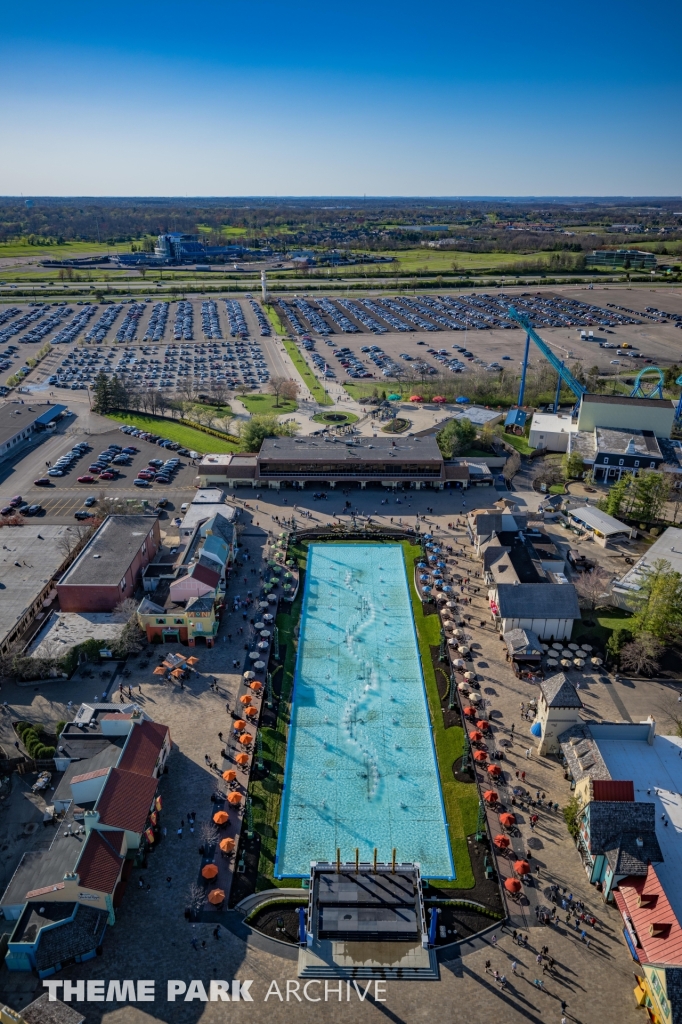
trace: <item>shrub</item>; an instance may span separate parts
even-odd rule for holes
[[[67,723],[62,720],[57,723],[55,729],[56,736],[59,738],[64,728]]]

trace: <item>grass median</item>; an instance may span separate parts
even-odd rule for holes
[[[286,339],[282,339],[286,350],[290,357],[295,367],[314,399],[321,405],[332,405],[333,401],[324,388],[314,375],[295,343]]]
[[[119,423],[131,425],[141,430],[150,432],[176,442],[190,450],[196,451],[202,454],[213,453],[228,453],[242,450],[240,443],[213,436],[198,429],[181,424],[171,419],[157,416],[128,412],[117,412],[108,414],[109,418]]]

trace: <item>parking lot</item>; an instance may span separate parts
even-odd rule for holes
[[[596,364],[602,371],[635,373],[647,365],[667,366],[682,359],[682,297],[673,293],[641,292],[606,287],[598,291],[575,288],[535,296],[500,292],[459,296],[381,297],[366,299],[287,299],[279,306],[317,374],[339,383],[362,379],[383,382],[403,372],[410,376],[465,375],[467,371],[486,369],[496,373],[507,367],[517,372],[523,356],[525,333],[505,314],[509,305],[528,315],[539,334],[563,361],[582,361],[586,369]],[[539,356],[531,346],[531,361]]]
[[[160,499],[168,501],[161,517],[171,517],[183,502],[190,500],[195,492],[196,469],[189,458],[137,437],[132,437],[116,429],[94,436],[76,431],[50,439],[49,445],[40,445],[25,455],[10,474],[5,469],[5,482],[0,483],[0,509],[8,507],[11,498],[20,496],[26,505],[41,504],[42,510],[34,520],[55,523],[74,521],[76,511],[84,510],[86,498],[96,498],[90,509],[95,515],[100,497],[128,500],[137,504],[143,502],[153,508]],[[102,479],[99,471],[89,471],[100,456],[108,450],[109,445],[137,448],[125,465],[114,463],[115,456],[109,460],[109,468],[116,473],[111,479]],[[168,474],[168,482],[160,481],[158,472],[168,460],[179,458],[178,467]],[[68,458],[68,464],[58,471],[64,475],[49,475],[50,471],[61,464],[60,460]],[[70,455],[81,442],[87,446],[77,458]],[[141,477],[148,476],[144,486],[136,486],[133,481]],[[151,459],[159,463],[152,475]],[[46,485],[36,485],[35,480],[46,480]],[[89,481],[79,482],[79,477],[91,477]]]
[[[29,306],[11,305],[0,309],[0,379],[3,383],[18,372],[24,372],[26,383],[61,390],[85,390],[92,386],[98,373],[117,374],[132,388],[165,390],[171,392],[217,388],[235,389],[242,385],[255,390],[266,386],[274,369],[268,358],[268,346],[263,344],[272,333],[262,308],[253,299],[187,300],[154,302],[150,299],[101,305],[86,303]],[[26,363],[48,341],[54,349],[33,371]]]

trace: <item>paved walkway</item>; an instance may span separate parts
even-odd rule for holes
[[[296,963],[247,944],[224,929],[216,940],[212,924],[187,924],[183,915],[189,886],[196,882],[201,864],[199,828],[211,819],[218,774],[206,765],[205,754],[222,768],[220,732],[229,733],[231,722],[225,706],[233,708],[243,690],[244,639],[236,631],[246,626],[239,611],[225,616],[215,649],[198,648],[199,668],[184,689],[155,681],[150,669],[135,668],[126,683],[143,686],[140,701],[154,718],[170,725],[173,748],[168,775],[162,778],[163,822],[169,832],[151,856],[146,869],[134,871],[116,925],[106,937],[102,958],[69,968],[59,978],[155,978],[158,996],[154,1003],[125,1006],[92,1003],[87,1006],[87,1024],[111,1017],[113,1024],[140,1024],[151,1019],[183,1022],[224,1020],[226,1007],[216,1003],[166,1001],[166,979],[249,979],[255,1004],[239,1003],[228,1007],[231,1019],[272,1022],[329,1020],[335,1024],[386,1019],[396,1024],[465,1019],[468,1024],[561,1022],[560,999],[568,1001],[568,1019],[586,1024],[635,1024],[633,965],[622,939],[617,912],[603,905],[588,881],[560,814],[539,809],[539,825],[531,834],[525,813],[520,815],[515,852],[531,851],[532,869],[540,868],[540,888],[527,889],[528,903],[513,909],[512,921],[496,932],[497,940],[442,966],[440,983],[390,982],[380,994],[387,1002],[376,1002],[373,985],[363,1003],[354,990],[330,993],[331,1005],[264,998],[273,980],[286,997],[286,981],[295,982]],[[481,591],[468,611],[477,671],[484,677],[482,689],[494,727],[493,742],[514,737],[503,762],[505,786],[515,780],[516,769],[527,771],[526,787],[564,805],[570,792],[557,761],[550,758],[525,758],[529,724],[520,717],[520,702],[526,703],[537,687],[515,679],[507,667],[497,633],[476,623],[489,620]],[[3,684],[2,699],[9,702],[13,716],[49,723],[66,716],[66,704],[101,695],[103,682],[97,677],[21,688]],[[566,888],[598,918],[588,947],[562,918],[558,926],[538,926],[534,912],[537,901],[547,904],[546,886],[552,881]],[[241,492],[251,507],[242,513],[244,551],[252,556],[245,568],[257,567],[267,529],[280,531],[272,516],[290,516],[294,496],[267,494],[267,502]],[[460,546],[464,532],[450,533],[444,528],[464,508],[461,495],[424,493],[403,496],[401,506],[390,505],[394,518],[435,507],[428,523]],[[0,998],[20,1009],[41,986],[33,976],[10,973],[0,968]],[[634,719],[640,712],[652,684],[640,683],[616,691]],[[332,492],[329,501],[309,503],[316,522],[326,522],[343,508],[344,495]],[[591,680],[585,690],[589,709],[608,706],[607,688]],[[382,492],[350,492],[361,511],[381,509]],[[534,957],[545,944],[556,964],[543,978]],[[498,494],[483,491],[465,496],[468,506],[493,503]],[[528,935],[528,947],[520,948],[512,942],[513,927]],[[485,960],[508,980],[504,990],[485,969]],[[229,597],[247,590],[242,574],[230,584]],[[9,739],[7,715],[0,717],[0,743]],[[309,998],[324,997],[324,985],[308,988]],[[196,811],[195,833],[189,832],[187,822],[190,811]],[[229,828],[237,831],[240,819],[232,813]],[[544,980],[544,992],[535,988],[533,979]],[[465,559],[465,565],[475,572],[478,564]],[[209,687],[215,675],[220,693]],[[185,822],[181,841],[175,830]],[[139,888],[139,877],[151,890]],[[297,504],[309,496],[296,494]],[[518,977],[511,972],[516,960]]]

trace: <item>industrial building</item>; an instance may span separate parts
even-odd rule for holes
[[[113,257],[113,261],[122,267],[139,266],[171,266],[176,265],[225,263],[254,256],[261,257],[273,255],[271,249],[251,250],[239,245],[209,246],[198,235],[179,232],[159,234],[154,250],[154,254],[141,252],[118,254]]]
[[[646,575],[660,559],[667,562],[674,571],[682,574],[682,529],[670,527],[657,539],[640,559],[619,579],[611,585],[611,604],[628,611],[635,611],[638,605],[637,596],[641,590]]]
[[[643,251],[623,249],[615,250],[596,250],[585,257],[585,267],[603,267],[607,268],[656,270],[657,266],[657,260],[655,254]]]
[[[12,401],[0,407],[0,462],[12,457],[25,446],[36,439],[35,435],[50,428],[62,415],[66,410],[65,405],[35,404],[28,405],[20,401]]]
[[[61,610],[68,612],[111,612],[122,600],[133,596],[143,569],[155,556],[160,546],[160,531],[157,518],[143,515],[108,516],[56,586]]]

